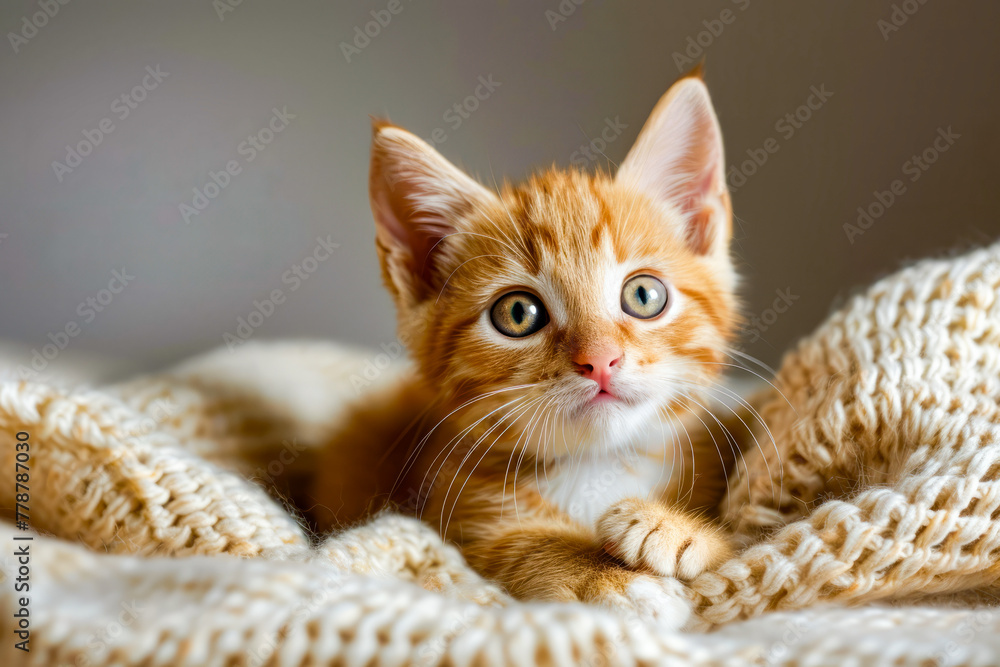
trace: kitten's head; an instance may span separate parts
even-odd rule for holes
[[[659,102],[615,176],[554,169],[498,191],[480,185],[415,136],[391,124],[375,122],[370,177],[370,195],[384,280],[396,303],[401,334],[422,373],[464,424],[497,425],[493,434],[526,432],[527,448],[547,447],[546,457],[576,452],[581,447],[616,446],[655,422],[657,411],[676,409],[720,372],[735,321],[734,273],[727,249],[731,233],[731,205],[725,182],[721,133],[704,83],[696,76],[678,81]]]

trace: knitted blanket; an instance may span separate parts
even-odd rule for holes
[[[15,528],[13,511],[0,522],[0,665],[425,665],[880,664],[995,664],[1000,654],[1000,619],[994,595],[1000,567],[1000,244],[961,257],[918,263],[858,294],[787,356],[761,406],[722,510],[748,545],[732,561],[678,589],[678,601],[692,611],[685,631],[673,631],[582,604],[518,603],[468,569],[458,552],[414,519],[388,514],[317,542],[264,488],[288,471],[308,471],[314,454],[346,405],[402,369],[403,360],[321,344],[247,344],[234,352],[218,351],[161,375],[98,389],[67,390],[29,380],[0,383],[0,507],[27,513],[28,530]]]

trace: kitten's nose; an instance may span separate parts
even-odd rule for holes
[[[596,381],[603,391],[610,391],[610,382],[612,375],[622,356],[620,351],[602,351],[594,353],[579,353],[573,356],[573,362],[578,373],[584,377]]]

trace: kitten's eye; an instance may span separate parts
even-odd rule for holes
[[[660,314],[667,304],[667,290],[664,284],[658,279],[649,275],[640,275],[627,280],[624,286],[621,297],[621,306],[624,312],[639,319],[650,319]]]
[[[491,310],[490,316],[493,326],[501,333],[507,336],[517,338],[528,336],[538,331],[548,323],[549,319],[547,311],[539,298],[527,292],[512,292],[501,297],[494,305]]]

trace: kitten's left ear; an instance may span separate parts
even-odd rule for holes
[[[615,182],[638,188],[656,201],[671,206],[681,214],[685,227],[683,231],[692,249],[699,254],[725,253],[731,233],[731,205],[724,174],[724,157],[721,131],[705,84],[696,73],[676,82],[657,104],[618,171]]]

